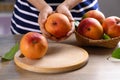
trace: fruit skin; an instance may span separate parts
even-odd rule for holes
[[[82,20],[79,25],[77,31],[79,34],[91,39],[97,40],[102,38],[103,34],[103,30],[102,26],[99,22],[99,21],[93,18],[86,18]]]
[[[103,23],[102,25],[105,33],[111,37],[112,38],[120,36],[120,18],[116,16],[109,16],[111,17],[107,17]]]
[[[100,11],[96,10],[91,10],[87,12],[83,15],[83,19],[86,18],[95,18],[96,19],[102,24],[105,19],[105,18],[104,14]]]
[[[45,22],[45,27],[46,31],[50,33],[52,35],[57,38],[61,38],[66,36],[67,34],[72,28],[71,24],[68,18],[66,18],[68,17],[63,14],[59,13],[54,13],[50,15],[47,19],[46,24]]]
[[[43,35],[36,32],[30,32],[26,33],[21,39],[20,42],[20,50],[22,54],[26,57],[30,59],[38,59],[44,56],[46,53],[48,49],[48,43],[46,39]]]

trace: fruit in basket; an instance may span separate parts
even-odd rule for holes
[[[46,39],[43,35],[36,32],[29,32],[27,33],[21,38],[20,43],[20,50],[22,54],[26,57],[30,59],[38,59],[42,57],[46,54],[48,47],[48,43]]]
[[[45,22],[45,27],[46,31],[50,33],[52,35],[57,38],[61,38],[66,36],[69,31],[70,31],[72,27],[70,22],[68,18],[66,18],[68,17],[63,14],[59,13],[54,13],[50,15],[47,19],[46,24]]]
[[[87,12],[83,15],[83,19],[86,18],[95,18],[96,19],[102,24],[105,19],[105,18],[104,14],[100,11],[96,10],[91,10]]]
[[[103,23],[102,25],[105,33],[111,37],[112,38],[120,36],[120,18],[116,16],[109,16],[111,17],[107,17]]]
[[[82,20],[78,26],[77,31],[79,34],[91,39],[97,40],[102,38],[103,34],[103,27],[102,26],[97,19],[91,18],[86,18]]]

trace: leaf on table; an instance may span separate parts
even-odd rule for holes
[[[116,48],[112,53],[112,57],[115,58],[120,59],[120,48]]]
[[[9,51],[2,56],[2,62],[6,61],[13,60],[15,54],[18,50],[19,48],[19,44],[17,42]]]

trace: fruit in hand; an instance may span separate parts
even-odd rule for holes
[[[52,35],[57,38],[61,38],[66,36],[69,31],[70,31],[72,27],[70,22],[68,18],[66,18],[68,17],[63,14],[59,13],[54,13],[50,15],[47,19],[46,24],[45,22],[45,27],[46,31],[50,33]]]
[[[26,57],[30,59],[38,59],[42,57],[46,54],[48,47],[48,43],[46,39],[43,35],[36,32],[29,32],[27,33],[21,38],[20,43],[20,50],[22,54]]]
[[[102,25],[105,33],[111,37],[112,38],[120,36],[120,18],[116,16],[109,16],[111,17],[106,18]]]
[[[104,14],[100,11],[96,10],[91,10],[87,12],[83,15],[83,19],[86,18],[95,18],[96,19],[102,24],[105,19],[105,18]]]
[[[82,35],[88,38],[96,40],[101,39],[103,35],[103,30],[102,26],[99,22],[99,21],[93,18],[86,18],[82,20],[78,26],[77,32],[81,35]]]

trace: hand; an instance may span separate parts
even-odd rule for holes
[[[63,40],[67,38],[74,32],[75,28],[74,24],[74,20],[71,13],[70,12],[70,11],[67,6],[63,5],[65,4],[61,4],[57,7],[56,12],[61,13],[67,16],[71,24],[72,28],[65,37],[61,38],[62,39],[57,39],[55,40],[59,41]]]
[[[40,26],[40,29],[42,33],[45,37],[50,38],[51,37],[51,33],[50,35],[45,29],[45,26],[44,26],[48,16],[53,13],[53,12],[52,8],[48,5],[46,6],[44,6],[43,9],[41,9],[38,19],[38,22]]]
[[[66,36],[61,38],[62,39],[56,39],[56,41],[61,41],[67,39],[74,31],[75,30],[74,21],[71,21],[71,23],[72,29],[68,32]]]
[[[42,32],[45,37],[51,40],[58,41],[59,41],[63,40],[67,38],[73,33],[75,29],[74,24],[74,20],[70,12],[66,6],[66,8],[63,6],[59,5],[56,10],[56,12],[65,14],[69,19],[71,23],[72,28],[65,37],[63,37],[59,39],[57,39],[57,38],[53,36],[45,30],[45,26],[44,26],[48,16],[53,13],[53,11],[51,7],[50,6],[48,7],[44,7],[40,12],[38,22],[40,26],[40,28]],[[63,7],[64,7],[64,8],[63,9]],[[62,10],[61,11],[61,9],[62,9]]]

